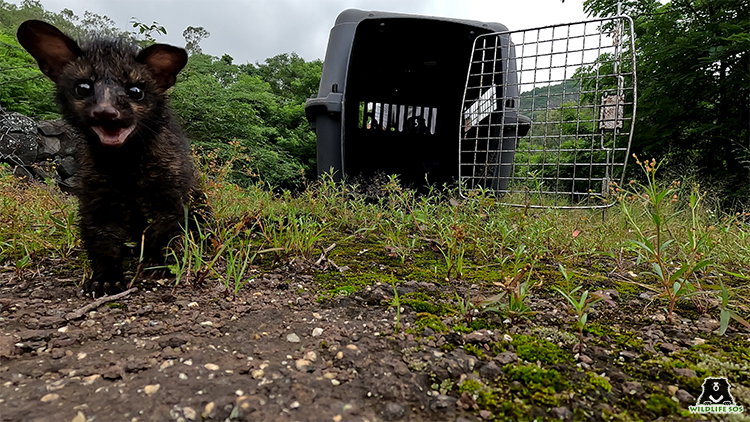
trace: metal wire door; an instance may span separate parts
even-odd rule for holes
[[[459,179],[462,194],[474,189],[490,190],[499,193],[503,204],[517,206],[571,208],[606,208],[615,202],[609,193],[611,182],[622,183],[632,137],[636,106],[636,79],[632,20],[625,16],[482,35],[475,40],[464,94],[459,145]]]

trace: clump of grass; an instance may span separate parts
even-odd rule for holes
[[[11,261],[19,273],[32,265],[34,259],[43,256],[52,256],[65,259],[70,258],[80,244],[80,240],[75,222],[77,214],[77,203],[74,198],[61,192],[53,183],[41,183],[13,177],[5,166],[0,166],[0,262]]]
[[[258,254],[253,249],[252,244],[247,237],[240,237],[237,242],[236,248],[227,248],[224,257],[226,264],[225,275],[223,278],[225,287],[227,292],[231,291],[235,299],[239,291],[244,285],[251,280],[245,277],[250,265]]]

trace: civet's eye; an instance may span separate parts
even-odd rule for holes
[[[128,96],[134,100],[140,100],[144,98],[145,94],[142,88],[141,88],[137,86],[131,86],[126,89]]]
[[[78,96],[85,97],[89,96],[93,94],[93,88],[91,83],[89,82],[81,82],[77,84],[75,88],[75,92]]]

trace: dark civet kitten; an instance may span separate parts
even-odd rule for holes
[[[17,34],[19,42],[37,61],[42,72],[56,83],[56,98],[66,121],[76,128],[85,139],[78,151],[78,161],[81,186],[79,194],[81,236],[93,269],[93,277],[83,285],[86,292],[98,296],[119,292],[125,289],[122,264],[125,241],[145,238],[144,250],[147,261],[164,263],[163,252],[169,241],[180,233],[180,222],[184,220],[184,209],[196,180],[188,143],[169,109],[165,91],[174,84],[177,75],[187,62],[187,51],[170,45],[156,44],[141,50],[123,40],[96,38],[79,45],[56,28],[42,21],[28,20],[20,26]]]

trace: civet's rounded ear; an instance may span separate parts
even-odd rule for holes
[[[137,61],[144,64],[150,69],[161,89],[165,90],[174,85],[177,75],[186,64],[188,59],[188,54],[184,49],[165,44],[154,44],[142,50],[137,57]]]
[[[83,52],[74,40],[68,37],[55,27],[45,22],[37,20],[27,20],[20,25],[17,32],[18,41],[37,61],[41,71],[56,83],[62,71],[65,66],[79,57]]]

